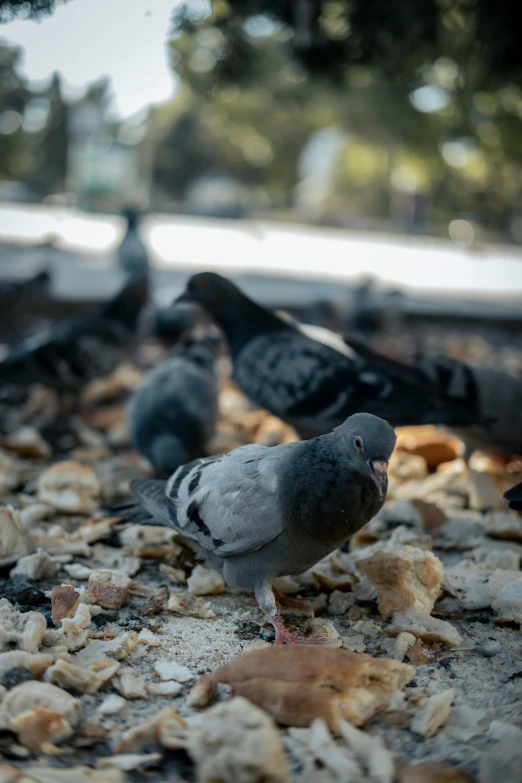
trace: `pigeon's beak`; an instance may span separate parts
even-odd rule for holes
[[[373,479],[378,487],[381,499],[384,498],[387,488],[387,478],[388,461],[370,460],[368,462],[372,475]]]

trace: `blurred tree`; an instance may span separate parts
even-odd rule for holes
[[[64,2],[67,0],[2,0],[0,3],[0,23],[10,22],[14,19],[38,19],[45,15],[52,13],[60,2]]]
[[[68,140],[67,133],[68,109],[62,98],[59,78],[55,73],[48,87],[38,92],[32,92],[17,72],[20,50],[0,45],[0,178],[22,182],[38,195],[43,196],[63,189],[66,175]]]
[[[522,92],[518,86],[521,58],[506,8],[516,8],[511,0],[497,13],[497,6],[487,0],[429,0],[424,3],[408,0],[213,0],[212,7],[191,1],[175,12],[171,50],[173,67],[183,86],[173,104],[161,113],[156,169],[158,180],[179,197],[196,173],[219,169],[247,183],[257,183],[269,193],[272,204],[291,204],[299,178],[298,161],[308,142],[318,130],[337,127],[346,137],[334,175],[334,187],[323,203],[327,212],[341,216],[342,212],[386,217],[401,215],[409,223],[412,215],[445,222],[458,212],[468,212],[491,229],[505,231],[512,211],[522,207],[522,149],[519,143],[522,117]]]

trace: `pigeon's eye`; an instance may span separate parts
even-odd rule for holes
[[[355,447],[358,452],[362,453],[362,452],[364,448],[364,444],[363,440],[360,436],[356,436],[353,441]]]

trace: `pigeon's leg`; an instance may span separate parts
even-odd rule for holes
[[[281,605],[292,607],[301,611],[305,612],[308,616],[313,617],[314,615],[314,610],[308,601],[291,597],[274,588],[273,589],[273,593],[277,603]]]
[[[321,637],[313,638],[296,635],[290,633],[284,624],[279,612],[279,608],[270,582],[263,582],[256,587],[255,593],[259,606],[266,615],[274,627],[276,634],[274,645],[280,645],[284,643],[289,644],[319,644],[327,641],[326,637]]]

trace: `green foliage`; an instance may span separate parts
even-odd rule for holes
[[[67,108],[61,96],[59,78],[55,75],[46,89],[40,92],[32,92],[16,70],[20,55],[19,50],[5,46],[0,47],[0,178],[22,182],[41,196],[64,188],[67,158]]]
[[[323,213],[342,219],[343,213],[388,217],[415,193],[426,201],[429,220],[445,222],[458,212],[473,212],[486,226],[504,231],[511,211],[522,207],[522,92],[516,81],[522,71],[516,31],[505,8],[515,9],[512,0],[501,7],[485,0],[313,0],[214,0],[210,12],[194,1],[175,11],[170,60],[182,87],[173,104],[152,116],[153,135],[157,143],[156,176],[162,187],[180,199],[195,176],[216,170],[263,189],[273,206],[291,205],[300,179],[298,162],[305,146],[318,130],[337,127],[347,138],[338,158],[330,189],[322,205]]]

